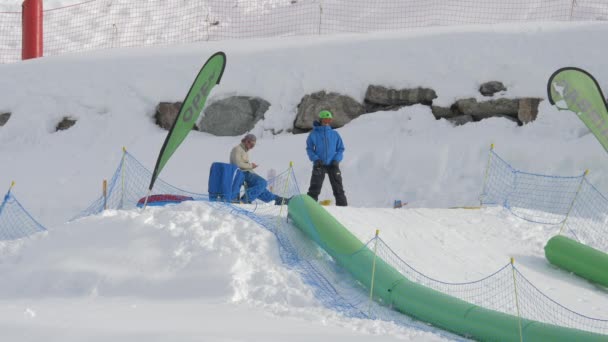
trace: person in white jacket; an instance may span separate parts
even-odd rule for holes
[[[276,205],[287,204],[288,200],[267,190],[267,180],[256,174],[254,170],[258,165],[250,161],[248,151],[254,148],[257,140],[256,136],[252,134],[247,134],[242,138],[241,143],[232,149],[230,155],[230,163],[235,165],[241,169],[245,175],[246,191],[245,195],[240,200],[246,203],[250,203],[257,199],[259,199],[265,202],[270,202],[274,200]]]

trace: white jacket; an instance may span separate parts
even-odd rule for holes
[[[230,163],[238,166],[241,170],[250,172],[254,172],[252,163],[250,162],[247,150],[243,143],[236,146],[231,150],[230,157]]]

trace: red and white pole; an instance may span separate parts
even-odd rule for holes
[[[40,57],[43,57],[43,0],[25,0],[22,4],[22,60]]]

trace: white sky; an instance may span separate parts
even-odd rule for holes
[[[344,318],[321,305],[295,272],[282,266],[275,237],[257,224],[198,203],[139,211],[115,212],[65,223],[100,195],[101,180],[111,176],[119,162],[123,145],[147,167],[152,169],[166,133],[153,123],[154,108],[159,101],[181,101],[202,64],[214,51],[225,51],[228,61],[222,83],[213,90],[209,102],[232,95],[256,95],[267,100],[273,105],[253,131],[260,138],[251,155],[263,176],[271,169],[284,170],[292,160],[301,191],[306,192],[311,169],[304,150],[306,135],[273,134],[269,131],[292,127],[297,105],[304,95],[320,90],[337,91],[362,101],[369,83],[393,87],[433,87],[439,96],[435,104],[449,106],[457,98],[474,97],[483,100],[476,90],[483,81],[500,80],[509,88],[501,97],[546,97],[546,82],[553,71],[564,66],[577,66],[592,72],[604,89],[608,89],[604,45],[600,44],[608,32],[606,24],[544,24],[477,26],[392,33],[219,42],[155,48],[109,50],[0,65],[0,112],[13,112],[12,117],[0,131],[0,186],[16,181],[14,194],[36,219],[49,228],[49,232],[24,241],[0,244],[0,327],[4,339],[15,341],[108,341],[286,341],[368,341],[430,341],[451,340],[448,334],[388,323]],[[395,112],[381,112],[363,116],[339,130],[347,147],[342,167],[350,208],[328,207],[331,212],[363,241],[371,239],[376,228],[402,258],[430,277],[451,282],[473,281],[494,272],[514,256],[521,271],[542,291],[564,306],[591,317],[608,319],[607,292],[549,265],[544,258],[543,244],[560,229],[521,221],[496,208],[475,211],[439,209],[451,206],[478,204],[489,145],[494,142],[497,152],[517,169],[552,175],[578,175],[588,168],[590,181],[606,194],[608,163],[604,150],[574,114],[556,111],[546,100],[541,103],[538,121],[522,127],[503,119],[490,119],[457,127],[434,119],[428,106],[411,106]],[[193,131],[172,158],[160,177],[171,184],[193,192],[206,192],[209,165],[214,161],[225,161],[240,137],[217,137]],[[55,133],[54,128],[64,115],[76,118],[78,124],[66,131]],[[388,209],[396,198],[410,202],[406,209]],[[320,199],[333,199],[327,181]]]

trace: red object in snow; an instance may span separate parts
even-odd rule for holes
[[[22,4],[22,60],[40,57],[43,57],[43,7],[42,0],[25,0]]]
[[[189,200],[193,200],[193,198],[188,196],[177,195],[165,194],[159,194],[157,195],[152,195],[148,197],[147,205],[152,206],[162,206],[168,204],[174,203],[178,203]],[[137,204],[137,207],[142,207],[146,201],[146,197],[144,197],[140,199]]]

